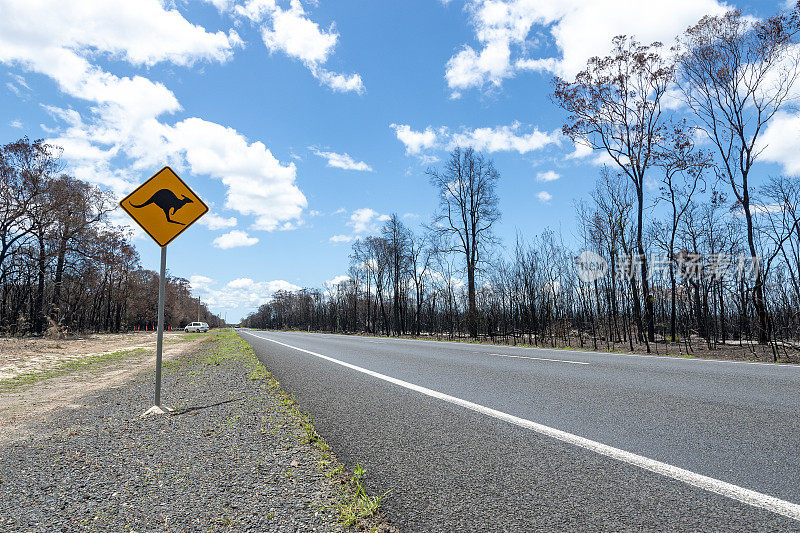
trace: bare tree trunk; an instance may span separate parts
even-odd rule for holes
[[[477,311],[476,306],[475,270],[474,266],[468,266],[468,318],[468,330],[471,338],[476,339],[478,335]]]

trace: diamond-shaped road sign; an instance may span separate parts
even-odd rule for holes
[[[164,247],[207,212],[208,207],[177,175],[172,169],[166,166],[136,189],[121,201],[120,205],[159,246]]]

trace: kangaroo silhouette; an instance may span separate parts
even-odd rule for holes
[[[167,221],[174,224],[185,225],[185,224],[171,219],[169,215],[173,215],[187,203],[193,203],[193,200],[185,196],[179,199],[170,189],[161,189],[153,194],[148,200],[143,203],[138,205],[131,203],[131,206],[135,208],[141,208],[151,204],[158,206],[164,213]]]

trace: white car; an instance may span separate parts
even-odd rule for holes
[[[183,330],[188,333],[193,332],[200,332],[204,333],[209,331],[209,325],[204,322],[193,322],[186,326]]]

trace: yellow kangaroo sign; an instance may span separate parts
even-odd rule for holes
[[[173,240],[208,211],[208,207],[177,175],[170,167],[166,166],[145,182],[121,201],[120,205],[159,246],[164,247]]]

